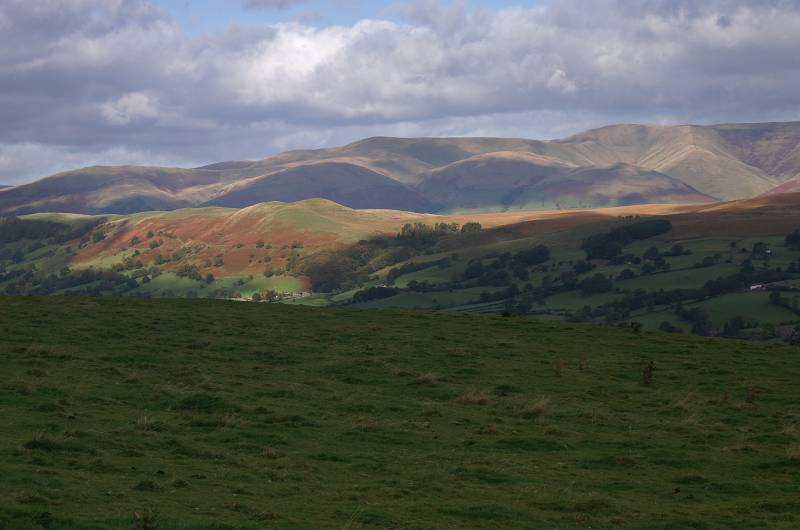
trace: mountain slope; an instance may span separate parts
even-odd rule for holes
[[[380,208],[411,211],[429,211],[436,209],[427,199],[414,190],[399,182],[367,168],[352,164],[337,162],[321,162],[289,168],[266,176],[248,180],[235,184],[207,204],[211,205],[240,208],[253,204],[255,197],[259,202],[276,201],[290,202],[312,198],[320,198],[327,199],[352,208]]]
[[[765,192],[780,182],[781,175],[769,174],[762,168],[748,164],[744,159],[755,161],[749,155],[750,151],[728,142],[716,127],[684,126],[658,126],[616,125],[581,133],[567,139],[549,144],[547,148],[562,158],[584,165],[594,166],[621,162],[660,172],[679,179],[703,193],[724,200],[752,197]],[[795,128],[796,137],[800,141],[800,128]]]
[[[136,167],[93,167],[64,173],[0,192],[0,214],[54,211],[84,213],[126,213],[204,205],[246,206],[272,200],[300,200],[322,196],[358,208],[393,208],[416,211],[493,210],[511,208],[591,207],[638,202],[689,202],[738,199],[800,189],[795,180],[800,178],[800,123],[783,123],[663,126],[615,125],[580,133],[561,140],[544,141],[495,138],[370,138],[335,148],[288,151],[263,160],[223,162],[193,169]]]
[[[426,174],[419,186],[421,192],[450,211],[519,209],[528,210],[555,208],[579,208],[651,203],[682,203],[709,202],[715,199],[667,175],[622,163],[606,167],[584,167],[569,165],[550,157],[525,153],[494,153],[467,159]]]
[[[55,211],[69,213],[131,213],[139,211],[177,209],[195,204],[209,193],[208,188],[220,183],[220,173],[215,171],[149,167],[124,166],[112,167],[97,166],[62,173],[25,185],[18,186],[0,193],[0,212],[18,214],[46,211]]]

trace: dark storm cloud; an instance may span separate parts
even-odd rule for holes
[[[231,158],[260,157],[284,148],[334,144],[373,134],[402,135],[487,135],[556,137],[587,127],[622,121],[673,123],[799,119],[800,115],[800,1],[559,0],[542,7],[491,12],[469,9],[462,4],[416,3],[403,10],[404,23],[366,19],[351,26],[318,28],[296,23],[259,27],[236,27],[197,38],[187,37],[167,15],[144,0],[4,0],[0,5],[0,163],[0,180],[20,181],[68,167],[93,163],[197,163]]]

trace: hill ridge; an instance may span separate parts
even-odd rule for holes
[[[410,137],[372,136],[338,147],[286,151],[260,160],[218,162],[190,169],[154,166],[100,165],[66,171],[8,189],[0,197],[0,215],[56,211],[71,213],[125,213],[206,205],[244,206],[273,199],[296,200],[322,196],[355,208],[400,209],[423,212],[444,212],[610,206],[629,203],[686,202],[740,199],[800,189],[800,121],[709,125],[663,125],[617,124],[586,130],[561,139],[549,140],[490,137]],[[623,163],[638,168],[637,192],[633,195],[623,190],[632,185]],[[579,170],[584,177],[579,186],[569,173]],[[544,178],[548,179],[547,190],[535,187]]]

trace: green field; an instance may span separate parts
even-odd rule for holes
[[[798,528],[800,517],[800,350],[789,346],[631,331],[623,328],[439,312],[377,311],[215,301],[0,297],[0,402],[4,434],[0,440],[0,523],[1,529],[378,528]],[[652,384],[643,384],[643,367],[654,361]]]

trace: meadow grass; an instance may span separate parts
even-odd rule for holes
[[[698,338],[616,328],[453,313],[303,307],[204,300],[158,300],[0,297],[0,408],[4,427],[0,443],[0,529],[381,528],[797,528],[800,524],[800,351],[787,345]],[[653,361],[652,383],[642,385],[644,368]]]

